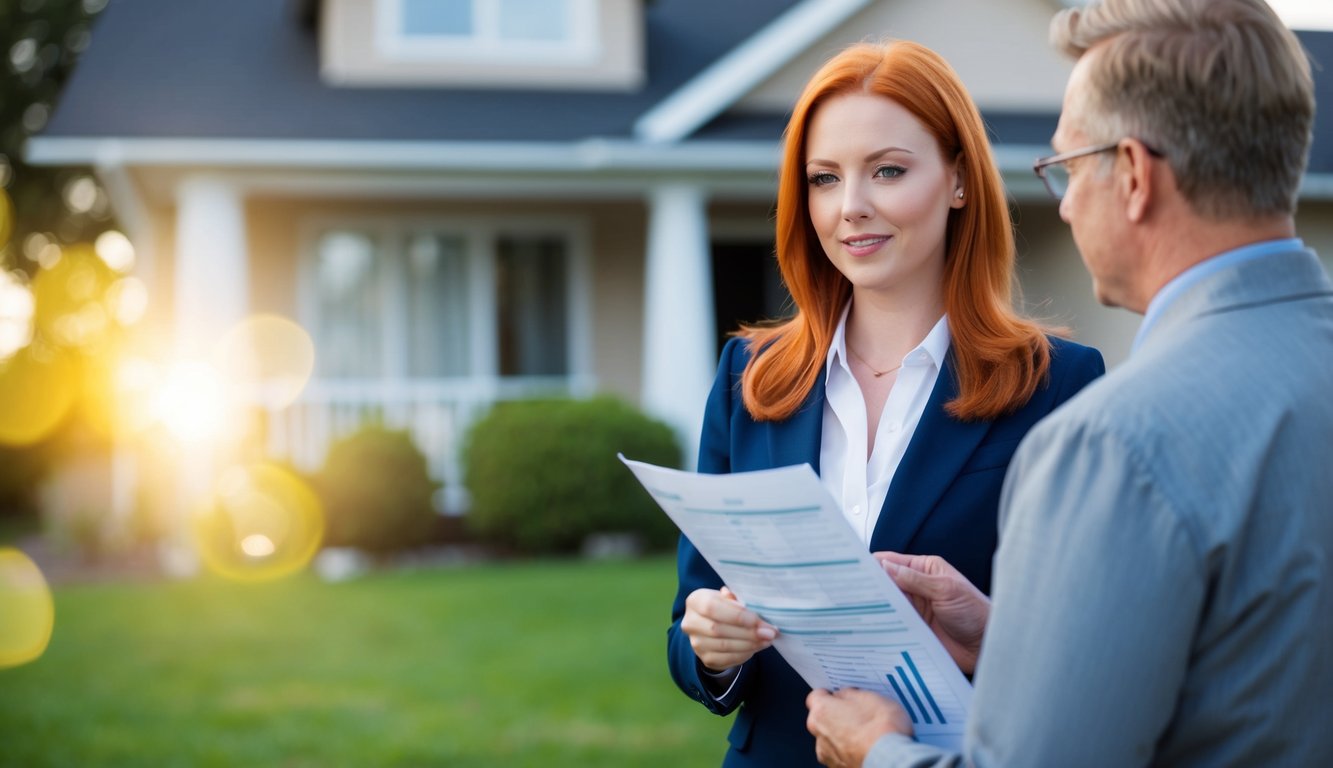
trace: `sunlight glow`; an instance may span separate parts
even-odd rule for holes
[[[0,669],[21,665],[40,658],[48,646],[54,628],[54,606],[50,590],[40,570],[32,560],[20,550],[8,547],[0,547]]]
[[[227,421],[226,415],[229,410],[229,403],[217,370],[207,363],[192,361],[177,363],[168,370],[155,397],[154,415],[176,439],[185,444],[197,444],[215,439],[222,435]]]
[[[33,335],[34,300],[31,291],[20,276],[6,272],[0,272],[0,361],[10,357],[30,343]]]

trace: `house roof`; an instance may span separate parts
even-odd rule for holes
[[[334,146],[352,146],[359,142],[421,142],[425,143],[510,142],[532,145],[603,141],[638,143],[647,139],[776,143],[786,115],[730,112],[727,101],[744,95],[744,86],[783,63],[782,44],[796,47],[785,55],[793,58],[810,33],[793,35],[792,19],[808,21],[815,5],[830,9],[829,24],[866,5],[864,0],[840,0],[833,6],[817,0],[660,0],[644,5],[647,83],[633,92],[418,88],[334,87],[320,80],[316,33],[309,22],[310,0],[115,0],[98,17],[91,41],[64,91],[51,121],[35,142],[53,147],[51,140],[234,140],[332,142]],[[1317,114],[1310,168],[1322,197],[1333,196],[1333,78],[1333,32],[1299,32],[1316,63],[1316,96],[1324,108]],[[1047,145],[1056,122],[1056,114],[986,112],[994,141],[1023,151]],[[688,118],[654,134],[651,119],[671,103],[686,108]],[[81,141],[64,151],[34,152],[36,162],[74,162],[87,144]]]
[[[272,0],[119,0],[109,4],[96,20],[90,47],[84,52],[43,135],[51,137],[185,137],[327,140],[500,141],[571,141],[594,137],[630,137],[636,119],[793,5],[798,0],[747,0],[743,3],[708,0],[659,0],[646,6],[646,85],[632,92],[419,88],[334,87],[320,80],[316,34],[289,3]]]

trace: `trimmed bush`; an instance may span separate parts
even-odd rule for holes
[[[635,535],[647,549],[662,549],[675,542],[678,530],[617,458],[618,451],[630,458],[673,467],[680,466],[681,450],[671,429],[618,399],[604,396],[588,400],[532,400],[498,404],[469,431],[464,454],[465,481],[473,499],[467,521],[478,540],[526,554],[575,552],[590,533],[625,533]]]
[[[432,496],[440,484],[430,478],[425,458],[406,431],[368,425],[331,445],[323,468],[312,480],[325,509],[327,522],[325,545],[356,547],[372,553],[385,554],[429,543],[438,516],[432,504]]]

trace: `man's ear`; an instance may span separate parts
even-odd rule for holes
[[[1155,187],[1155,164],[1166,160],[1152,154],[1143,143],[1135,139],[1124,139],[1118,148],[1117,171],[1119,175],[1119,184],[1126,201],[1126,217],[1131,223],[1142,223],[1162,191]]]

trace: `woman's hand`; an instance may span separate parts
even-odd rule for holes
[[[707,669],[720,672],[743,663],[759,651],[769,647],[777,634],[777,629],[743,606],[728,588],[724,587],[720,590],[697,589],[687,597],[681,628],[689,637],[693,651]]]
[[[875,552],[875,556],[898,586],[912,601],[917,610],[965,674],[974,672],[989,614],[990,600],[960,573],[942,558],[937,556],[905,555],[893,552]]]

